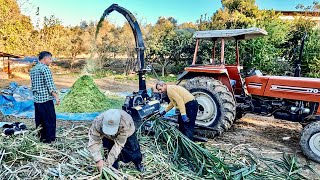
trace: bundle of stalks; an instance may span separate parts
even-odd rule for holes
[[[254,167],[243,168],[241,169],[235,165],[229,166],[221,159],[204,148],[190,140],[174,127],[165,121],[156,120],[153,121],[151,129],[154,131],[155,135],[156,142],[160,142],[165,143],[165,148],[168,154],[172,154],[171,158],[173,162],[180,166],[182,162],[180,161],[184,159],[189,163],[189,168],[196,172],[197,176],[204,177],[210,179],[228,179],[235,178],[240,175],[242,178],[254,171]]]
[[[103,168],[102,172],[99,172],[91,158],[87,149],[85,149],[88,141],[87,135],[88,127],[84,126],[77,126],[68,130],[59,128],[57,142],[50,144],[41,143],[37,137],[38,130],[35,130],[30,133],[11,137],[0,137],[0,179],[48,179],[52,178],[57,179],[95,179],[99,178],[120,180],[121,179],[136,179],[129,175],[112,168],[106,167]]]
[[[195,143],[187,139],[175,128],[165,121],[155,120],[152,127],[155,131],[155,135],[149,136],[142,133],[138,135],[143,157],[143,161],[146,171],[142,173],[136,171],[133,163],[124,164],[120,162],[120,168],[117,170],[111,167],[104,167],[101,173],[95,166],[95,162],[92,160],[86,147],[88,142],[88,134],[89,122],[83,125],[68,127],[61,127],[57,129],[57,141],[51,144],[45,144],[40,142],[37,136],[37,130],[29,129],[29,133],[10,137],[0,137],[0,179],[10,180],[17,179],[113,179],[161,179],[192,179],[196,180],[201,179],[312,179],[302,174],[306,172],[308,167],[300,164],[295,156],[287,156],[286,154],[282,160],[276,160],[259,157],[247,149],[246,154],[229,154],[222,150],[210,146],[206,147],[202,144]],[[20,120],[26,123],[28,127],[32,127],[33,123],[27,120]],[[315,170],[312,177],[315,179],[320,178]],[[310,167],[308,171],[312,171]]]
[[[232,155],[218,149],[210,147],[210,151],[200,144],[191,141],[168,122],[157,119],[152,121],[150,129],[154,135],[155,140],[154,141],[160,149],[166,153],[171,155],[171,162],[179,169],[187,166],[187,169],[193,171],[196,176],[208,179],[309,179],[301,173],[307,170],[310,171],[319,178],[319,176],[316,171],[309,166],[300,164],[295,155],[292,156],[284,154],[282,160],[275,160],[268,158],[262,158],[257,156],[247,148],[246,154],[236,155]]]

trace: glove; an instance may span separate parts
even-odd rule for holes
[[[185,122],[189,122],[190,121],[188,117],[186,116],[188,115],[182,115],[182,121]]]
[[[161,111],[159,115],[162,117],[163,116],[167,113],[166,112],[164,109],[163,111]]]

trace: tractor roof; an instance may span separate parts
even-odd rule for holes
[[[210,40],[218,40],[222,38],[223,38],[226,40],[239,40],[250,39],[262,36],[267,35],[267,33],[265,30],[257,28],[251,28],[247,29],[235,29],[219,30],[199,31],[195,32],[195,33],[193,36],[194,38]]]

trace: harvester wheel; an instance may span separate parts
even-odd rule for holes
[[[189,80],[184,84],[185,88],[189,90],[196,98],[198,102],[199,106],[196,122],[196,124],[208,127],[212,127],[214,129],[213,131],[207,130],[196,130],[196,134],[210,138],[220,135],[231,127],[235,119],[236,111],[236,106],[234,98],[232,94],[225,85],[224,85],[219,81],[215,79],[207,77],[196,77]]]
[[[320,123],[318,120],[317,122],[313,122],[304,127],[301,133],[300,141],[300,145],[303,153],[310,159],[316,162],[320,163]]]

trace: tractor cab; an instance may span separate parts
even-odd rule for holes
[[[193,37],[196,38],[196,44],[192,64],[190,67],[185,68],[185,72],[177,79],[187,79],[192,78],[196,75],[197,77],[200,74],[204,76],[209,76],[214,78],[220,81],[228,87],[228,89],[236,95],[240,95],[243,91],[242,89],[243,81],[240,75],[240,71],[243,67],[240,65],[239,52],[239,41],[244,40],[251,39],[267,35],[267,33],[265,30],[257,28],[250,28],[248,29],[237,29],[219,30],[199,31],[195,32]],[[208,64],[196,64],[200,61],[203,61],[203,57],[198,55],[200,42],[205,41],[212,41],[212,54]],[[227,41],[236,41],[232,44],[236,47],[230,47],[235,52],[233,54],[235,59],[225,59],[225,52],[226,54],[225,47]]]

